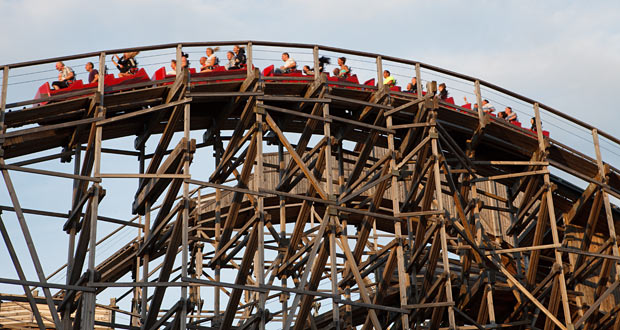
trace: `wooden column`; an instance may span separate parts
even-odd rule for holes
[[[88,261],[88,283],[92,285],[95,281],[95,276],[96,266],[95,262],[97,230],[97,221],[100,191],[101,191],[100,183],[96,182],[93,184],[94,190],[91,198],[90,221],[89,256]],[[94,329],[94,318],[96,299],[95,293],[89,292],[85,292],[83,295],[82,308],[82,320],[81,329],[86,330]],[[93,177],[100,177],[101,156],[102,126],[95,126],[94,154]],[[98,90],[101,98],[99,104],[96,108],[96,117],[105,118],[105,109],[103,101],[104,89],[104,79],[99,79]],[[105,71],[105,52],[100,55],[100,69],[102,66],[102,62]]]
[[[8,90],[9,67],[4,65],[3,70],[2,88],[0,94],[0,134],[4,134],[6,130],[4,126],[6,106],[6,102]],[[0,157],[4,156],[1,151],[3,141],[0,140]]]
[[[443,274],[446,278],[445,282],[445,286],[447,302],[453,304],[451,275],[450,271],[447,244],[446,221],[445,216],[443,213],[438,216],[441,222],[440,234],[442,257],[442,261],[444,269]],[[439,167],[441,156],[438,149],[438,142],[437,144],[438,134],[437,129],[433,126],[430,131],[432,151],[434,158],[434,170],[435,196],[437,203],[437,209],[440,211],[444,211],[443,199],[441,187],[441,176]],[[448,308],[448,315],[450,327],[452,329],[456,329],[456,323],[454,313],[454,305],[450,305]]]
[[[216,187],[215,194],[215,232],[214,234],[215,246],[219,246],[220,242],[221,228],[221,208],[222,190],[217,188]],[[218,327],[221,320],[220,309],[220,296],[221,286],[214,286],[214,318],[212,322],[212,327]],[[216,282],[221,282],[221,265],[218,261],[215,266],[215,278]],[[220,150],[216,150],[216,168],[220,162]],[[216,148],[214,145],[214,150]]]
[[[177,62],[176,69],[176,75],[177,77],[180,76],[183,70],[182,65],[182,44],[178,44],[176,48],[176,64]]]
[[[477,108],[479,118],[480,126],[484,126],[484,113],[482,109],[482,99],[481,94],[480,83],[477,79],[474,84],[475,90],[476,101],[478,105],[478,110]]]
[[[71,275],[73,268],[75,249],[75,238],[77,230],[75,226],[72,226],[69,230],[69,238],[66,275],[66,284],[71,285]],[[81,155],[81,147],[79,143],[74,152],[74,175],[80,175]],[[67,308],[62,315],[63,327],[67,329],[71,328],[71,308]],[[72,205],[72,209],[77,208],[77,197],[80,181],[76,178],[73,183]]]
[[[382,58],[381,56],[377,56],[376,58],[377,74],[377,80],[378,78],[377,85],[380,92],[384,90],[385,88],[383,82],[383,73]]]
[[[315,80],[319,80],[320,79],[319,64],[320,66],[319,59],[319,50],[318,46],[314,46],[313,49],[313,56],[314,70],[314,74]]]
[[[565,323],[567,328],[572,328],[571,314],[567,292],[565,276],[562,258],[562,253],[556,248],[554,248],[555,254],[555,263],[560,265],[560,271],[557,276],[559,277],[560,293],[564,315]],[[553,242],[554,246],[560,246],[560,242],[558,232],[553,199],[552,189],[546,189],[546,196],[548,212],[548,216],[550,223]],[[539,103],[534,103],[534,108],[538,142],[540,151],[546,153],[546,145],[542,131],[541,121],[539,107]],[[551,185],[550,177],[548,172],[543,174],[544,180],[544,184],[550,187]],[[543,168],[548,169],[547,164]]]
[[[252,46],[252,42],[248,42],[246,50],[246,59],[247,75],[250,76],[253,72],[253,61]]]
[[[265,223],[264,206],[264,196],[257,196],[258,228],[258,245],[254,265],[254,270],[258,287],[265,285],[265,275],[264,277],[265,266],[264,247],[265,249],[264,234]],[[257,101],[254,107],[256,115],[256,138],[257,144],[256,161],[256,165],[254,173],[254,190],[258,192],[264,184],[263,161],[264,163],[263,146],[263,112],[265,111],[261,106],[263,101]],[[258,329],[265,330],[265,315],[266,293],[262,291],[258,293],[259,298],[258,305],[259,320]],[[246,158],[246,162],[252,160]]]
[[[189,210],[190,206],[189,195],[189,183],[185,180],[183,183],[183,200],[182,223],[182,244],[182,256],[181,260],[182,264],[181,271],[181,278],[188,278],[188,250]],[[181,286],[181,297],[182,305],[180,309],[179,324],[180,329],[186,329],[188,301],[188,285]],[[187,151],[191,150],[190,143],[190,129],[191,125],[190,116],[190,104],[185,104],[184,109],[184,139],[188,144],[186,148]],[[183,173],[185,175],[190,175],[190,157],[187,153],[184,158]],[[185,68],[184,71],[189,69]]]
[[[613,216],[608,194],[606,190],[602,186],[601,191],[603,195],[603,199],[608,227],[610,239],[612,243],[612,252],[615,257],[620,257],[620,254],[617,242],[617,238]],[[597,164],[602,183],[607,183],[606,170],[602,158],[599,141],[597,129],[592,129],[592,133],[596,156]],[[614,260],[616,271],[616,280],[620,279],[620,264]],[[610,282],[614,282],[613,280]]]
[[[337,227],[337,221],[331,217],[336,217],[336,215],[329,215],[330,227],[329,235],[330,249],[330,267],[332,298],[332,326],[336,329],[341,329],[340,322],[339,309],[338,302],[340,299],[338,288],[336,243],[335,239]],[[325,152],[325,158],[326,164],[325,169],[326,187],[326,191],[330,200],[336,200],[333,187],[333,171],[332,150],[331,146],[332,142],[331,125],[327,120],[329,117],[329,104],[323,104],[323,116],[326,120],[324,123],[324,135],[326,139]],[[318,72],[318,66],[315,66],[315,72]],[[317,51],[317,56],[318,56],[318,47],[314,47]],[[315,58],[318,64],[318,57]]]
[[[416,63],[415,66],[416,79],[417,97],[420,98],[423,96],[422,89],[423,84],[422,86],[421,72],[420,63]],[[421,104],[420,102],[419,109],[421,109],[423,105],[422,102]]]
[[[405,259],[403,249],[403,241],[405,238],[402,234],[401,222],[397,221],[394,223],[395,237],[398,242],[396,247],[397,253],[397,264],[399,293],[399,297],[401,308],[408,304],[407,298],[409,286],[410,286],[409,279],[405,270]],[[392,202],[392,211],[395,217],[398,211],[400,214],[399,191],[398,176],[396,164],[396,153],[393,133],[388,133],[388,151],[391,155],[390,158],[391,184],[390,191]],[[409,315],[406,313],[402,313],[401,316],[402,329],[405,330],[409,329]],[[386,118],[386,127],[391,127],[394,122],[391,115]],[[378,58],[376,63],[380,63],[380,58]],[[378,69],[379,71],[380,64],[378,64]]]
[[[286,216],[286,200],[284,196],[279,196],[279,210],[280,230],[280,234],[281,242],[280,247],[284,252],[287,247],[286,241],[287,243]],[[284,147],[278,139],[278,142],[279,182],[284,178],[286,167],[284,157]],[[282,328],[284,328],[288,314],[288,304],[289,294],[284,292],[280,295],[280,299],[282,308]],[[282,274],[281,282],[281,286],[286,289],[287,286],[287,276]]]
[[[143,234],[143,245],[147,242],[149,238],[151,221],[151,202],[147,201],[145,205],[145,209]],[[141,287],[141,319],[145,321],[147,317],[148,297],[148,286]],[[149,269],[150,255],[147,251],[142,258],[142,283],[147,284],[149,281]]]

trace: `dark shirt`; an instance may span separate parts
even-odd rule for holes
[[[438,93],[438,97],[442,100],[446,100],[448,96],[448,92],[447,89],[446,89],[442,90],[442,91]]]
[[[92,83],[95,78],[95,77],[98,73],[98,70],[94,69],[90,71],[88,79],[89,83]]]
[[[137,67],[137,63],[136,62],[133,58],[127,59],[123,56],[118,60],[118,64],[117,67],[121,73],[126,73],[130,71],[134,71]]]
[[[234,62],[234,66],[231,67],[231,69],[238,69],[242,68],[242,66],[246,64],[247,59],[245,54],[245,50],[243,49],[239,49],[238,53],[234,55],[233,60]]]
[[[412,93],[417,93],[417,84],[411,84],[410,82],[411,85],[409,89],[406,91]]]

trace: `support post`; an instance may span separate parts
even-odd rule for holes
[[[329,216],[330,226],[329,239],[330,245],[330,271],[332,296],[332,327],[336,329],[340,329],[340,321],[338,301],[340,298],[338,290],[338,277],[336,245],[335,237],[336,235],[336,221],[333,221],[335,216]],[[327,194],[329,199],[335,199],[332,176],[333,176],[333,172],[332,151],[331,146],[332,142],[331,127],[330,123],[326,121],[324,124],[324,135],[326,139],[325,150],[325,158],[326,164],[325,168],[326,188]],[[329,104],[323,104],[323,116],[325,119],[329,118]],[[315,72],[318,72],[318,66],[315,66]],[[315,47],[316,50],[318,55],[318,47]]]
[[[554,248],[555,254],[555,263],[560,265],[560,270],[557,276],[559,277],[560,293],[565,321],[566,327],[570,329],[572,327],[571,314],[566,285],[565,275],[562,258],[562,253],[556,248]],[[555,213],[552,189],[546,189],[546,194],[548,213],[548,218],[550,222],[552,238],[554,246],[560,246],[560,244]],[[546,154],[546,145],[542,131],[541,121],[539,107],[539,103],[534,103],[534,108],[538,142],[540,151]],[[545,185],[551,186],[550,176],[548,172],[543,175]],[[545,169],[547,169],[548,165],[544,165]]]
[[[398,242],[396,247],[397,253],[397,263],[399,292],[399,296],[401,308],[408,304],[407,297],[407,291],[410,285],[408,276],[405,271],[403,244],[404,239],[400,222],[394,222],[395,237]],[[388,151],[391,155],[390,160],[390,170],[392,173],[390,194],[391,194],[393,212],[395,217],[400,210],[398,180],[398,178],[394,172],[397,171],[396,164],[396,151],[394,137],[394,133],[388,133]],[[402,313],[401,318],[402,330],[409,330],[409,315],[406,313]],[[387,117],[386,122],[387,127],[391,127],[393,123],[392,115]],[[377,59],[378,63],[380,63],[380,59]]]
[[[605,189],[601,189],[601,193],[603,194],[603,199],[608,227],[609,232],[609,236],[612,242],[612,252],[615,257],[620,257],[620,254],[617,242],[617,238],[616,233],[612,210],[608,194]],[[598,133],[598,129],[592,129],[592,133],[596,156],[597,164],[602,183],[607,183],[607,180],[605,168],[602,158],[599,141]],[[614,260],[616,270],[615,274],[617,279],[610,281],[612,282],[620,280],[620,264]]]
[[[90,222],[89,253],[88,264],[88,283],[92,285],[95,281],[96,264],[95,266],[97,227],[97,221],[99,200],[101,188],[100,183],[95,182],[93,186],[94,188],[91,202],[90,219],[84,219]],[[82,301],[81,330],[88,330],[94,328],[94,322],[96,299],[96,294],[93,292],[84,292]],[[95,131],[93,165],[93,176],[98,178],[100,173],[101,157],[102,126],[94,126]],[[104,98],[104,83],[105,79],[98,79],[98,91],[100,99],[95,111],[95,117],[105,118]],[[99,72],[105,72],[105,53],[100,53],[100,60],[99,67],[104,69]]]
[[[246,52],[246,59],[247,75],[250,76],[253,72],[253,61],[252,46],[252,42],[248,42]]]
[[[479,80],[476,80],[474,84],[475,88],[475,92],[476,100],[478,106],[477,109],[479,118],[480,126],[484,126],[484,113],[482,109],[482,100],[481,93],[480,84]]]
[[[319,80],[320,79],[319,64],[320,66],[319,59],[319,50],[318,46],[314,46],[313,49],[313,56],[314,70],[314,74],[315,80]]]
[[[379,91],[383,91],[385,88],[384,84],[383,83],[383,73],[382,58],[381,56],[377,56],[376,60],[377,70],[377,80],[378,78],[377,84]]]
[[[182,225],[182,259],[181,275],[183,279],[188,277],[188,244],[189,216],[189,210],[190,206],[189,197],[189,183],[185,180],[183,183],[183,202]],[[186,329],[187,316],[188,310],[188,286],[184,284],[181,288],[181,302],[179,319],[180,329]],[[190,145],[190,128],[191,124],[190,117],[190,104],[185,104],[184,109],[184,138],[188,145],[185,150],[191,150]],[[190,162],[191,158],[189,154],[184,157],[183,174],[188,175],[190,174]]]
[[[176,64],[177,62],[176,69],[176,75],[177,77],[180,76],[183,70],[182,63],[182,44],[178,44],[176,48]]]
[[[2,87],[0,97],[0,134],[4,134],[6,130],[4,126],[6,106],[6,102],[8,90],[8,83],[9,69],[8,65],[3,67],[3,72]],[[0,157],[4,156],[3,155],[1,150],[3,141],[0,141]]]
[[[420,63],[416,63],[415,65],[416,81],[417,97],[420,98],[423,96],[422,89],[421,70]],[[420,103],[419,108],[420,108],[424,105]]]
[[[447,302],[451,304],[448,308],[448,316],[450,327],[450,329],[457,329],[454,312],[454,302],[452,294],[451,274],[450,273],[447,243],[446,222],[444,214],[440,214],[439,217],[441,221],[440,233],[441,237],[441,243],[442,261],[444,269],[443,273],[446,277],[445,286]],[[433,126],[430,131],[431,139],[432,152],[435,159],[434,162],[434,178],[437,207],[439,211],[444,211],[443,199],[441,187],[441,178],[439,165],[441,157],[439,153],[437,139],[438,141],[438,135],[437,128]]]
[[[257,196],[258,228],[258,245],[256,253],[256,258],[254,263],[255,267],[255,274],[258,286],[263,286],[265,283],[264,273],[265,267],[264,250],[265,246],[264,239],[264,229],[265,225],[264,210],[264,196]],[[258,192],[264,183],[263,172],[263,115],[261,111],[265,111],[260,106],[263,101],[257,101],[255,105],[256,119],[256,138],[257,144],[256,161],[256,165],[254,173],[254,190]],[[265,316],[266,292],[259,292],[258,311],[259,313],[258,330],[265,330]]]

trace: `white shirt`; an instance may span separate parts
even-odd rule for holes
[[[213,55],[209,56],[206,63],[213,63],[213,66],[218,65],[219,65],[219,62],[215,54],[211,54]]]
[[[284,67],[290,69],[294,69],[296,67],[296,63],[295,60],[289,57],[285,62]]]
[[[484,105],[483,106],[482,108],[484,112],[487,112],[491,113],[495,111],[495,107],[492,104],[488,103]]]

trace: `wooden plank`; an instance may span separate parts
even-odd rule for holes
[[[269,114],[266,114],[265,117],[267,123],[271,128],[288,151],[291,156],[304,173],[306,177],[320,196],[320,197],[324,199],[328,199],[328,197],[320,185],[318,181],[310,171],[304,163],[300,157],[279,128],[273,119]]]
[[[549,171],[545,169],[546,170],[531,171],[514,173],[498,175],[486,177],[481,177],[470,180],[473,184],[475,182],[490,181],[495,181],[503,179],[512,178],[518,177],[529,176],[544,174],[548,174],[550,172]]]
[[[128,119],[158,111],[165,110],[169,108],[188,103],[193,101],[191,97],[187,97],[180,100],[159,105],[145,109],[136,111],[102,120],[96,124],[100,126]]]
[[[307,290],[306,286],[312,265],[324,265],[326,261],[326,257],[325,248],[321,249],[323,253],[317,257],[319,261],[315,262],[321,243],[320,243],[324,236],[327,227],[329,210],[327,210],[321,223],[310,253],[307,262],[308,265],[302,273],[297,284],[297,290]],[[296,295],[291,306],[289,314],[284,323],[283,329],[288,330],[290,327],[302,297],[300,295]],[[306,321],[303,317],[302,321]]]
[[[168,103],[176,100],[185,93],[186,83],[189,72],[186,70],[181,74],[176,74],[175,81],[170,87],[164,103]],[[135,145],[137,150],[143,147],[146,142],[151,135],[154,127],[157,124],[161,121],[163,114],[162,112],[157,112],[149,121],[144,132],[136,138]],[[180,116],[180,108],[178,105],[174,110],[168,121],[167,128],[171,124],[175,125]],[[158,149],[166,149],[169,142],[170,142],[168,134],[163,134],[159,142],[166,144],[161,146],[158,143]],[[153,173],[155,169],[159,164],[156,162],[151,161],[150,168],[153,163],[152,169],[146,173]],[[164,133],[168,130],[164,129]]]
[[[255,225],[250,233],[250,238],[247,244],[241,264],[241,267],[237,274],[235,282],[236,285],[244,285],[251,267],[254,254],[258,241],[258,229]],[[233,319],[234,319],[241,296],[243,290],[234,288],[233,289],[220,327],[222,330],[231,328]]]
[[[363,280],[357,267],[357,262],[352,254],[348,244],[347,240],[344,236],[340,236],[340,243],[339,245],[346,257],[347,261],[347,267],[352,273],[358,285],[358,289],[360,294],[360,298],[367,304],[371,304],[368,291],[366,289],[366,284]],[[381,324],[378,319],[375,311],[371,309],[369,311],[370,318],[375,329],[382,329]]]
[[[229,207],[229,212],[225,222],[223,230],[220,236],[217,250],[220,250],[222,246],[228,242],[232,233],[232,230],[238,218],[240,205],[244,194],[237,192],[235,192],[231,203]],[[249,179],[256,154],[256,140],[254,137],[251,141],[243,168],[239,177],[239,187],[248,187]]]
[[[387,128],[375,125],[373,125],[357,121],[331,115],[326,118],[328,118],[337,121],[361,127],[368,128],[370,129],[387,133],[394,133],[396,132],[392,129]]]
[[[35,301],[30,288],[24,281],[26,281],[26,277],[18,257],[15,251],[8,232],[4,224],[4,222],[0,215],[0,232],[2,236],[12,261],[14,265],[15,271],[17,272],[19,280],[22,282],[22,286],[34,317],[40,330],[45,330],[46,328],[41,317],[41,314]],[[8,70],[5,69],[4,73],[6,77],[6,75]]]
[[[158,282],[166,282],[169,280],[173,265],[176,258],[178,248],[181,244],[181,240],[182,222],[180,214],[176,220],[172,229],[170,238],[167,245],[164,260],[162,264],[158,279]],[[156,286],[155,290],[152,297],[147,316],[144,324],[144,328],[148,329],[156,322],[166,290],[167,286]]]
[[[286,109],[269,105],[261,104],[260,107],[265,109],[288,114],[301,117],[317,120],[325,122],[331,122],[333,121],[329,118],[324,118],[320,116],[316,116],[311,114],[307,114],[303,112]]]
[[[355,99],[328,94],[325,95],[326,98],[330,99],[347,103],[350,103],[357,104],[372,108],[382,109],[387,110],[391,110],[392,108],[391,106],[387,106],[382,104],[363,101]]]
[[[0,139],[7,138],[19,137],[25,135],[38,133],[47,131],[73,127],[88,124],[95,122],[102,121],[102,118],[88,118],[86,119],[78,120],[51,125],[48,125],[14,131],[8,132],[9,133],[0,134]]]
[[[234,92],[193,92],[187,93],[188,97],[197,101],[202,101],[207,100],[211,98],[232,97],[244,97],[257,96],[261,96],[265,95],[264,92],[254,92],[256,91],[248,92],[247,91],[241,92],[236,91]]]
[[[60,172],[29,168],[18,166],[12,165],[8,165],[3,162],[0,165],[0,169],[10,170],[15,171],[30,173],[43,175],[56,177],[60,177],[92,182],[101,182],[101,178],[80,175],[76,175]]]
[[[385,116],[389,116],[397,112],[408,109],[425,101],[430,98],[431,95],[429,93],[429,97],[419,98],[417,99],[404,104],[396,108],[389,110],[385,112]],[[401,125],[396,125],[399,126]]]
[[[620,285],[620,281],[615,281],[612,285],[608,287],[606,291],[594,302],[579,320],[573,324],[576,329],[580,327],[586,320],[588,320],[591,315],[598,310],[602,302]]]
[[[155,177],[155,178],[143,181],[143,187],[137,193],[132,206],[133,212],[143,214],[145,203],[156,200],[172,180],[172,178]],[[195,140],[187,141],[183,138],[182,139],[155,174],[179,174],[182,167],[182,159],[187,155],[191,155],[195,149]],[[186,176],[182,176],[178,178],[186,178]]]
[[[262,101],[266,101],[289,102],[295,102],[316,103],[331,103],[331,99],[319,98],[307,97],[285,96],[280,96],[264,95],[257,98],[257,99]]]
[[[25,239],[28,250],[33,262],[38,278],[41,283],[47,283],[34,243],[24,216],[16,193],[12,181],[8,172],[5,168],[1,170],[3,177],[17,216],[20,227]],[[54,304],[52,298],[49,288],[43,288],[47,304],[53,319],[54,324],[58,329],[61,325],[60,320]],[[0,166],[6,166],[4,158],[0,157]]]

